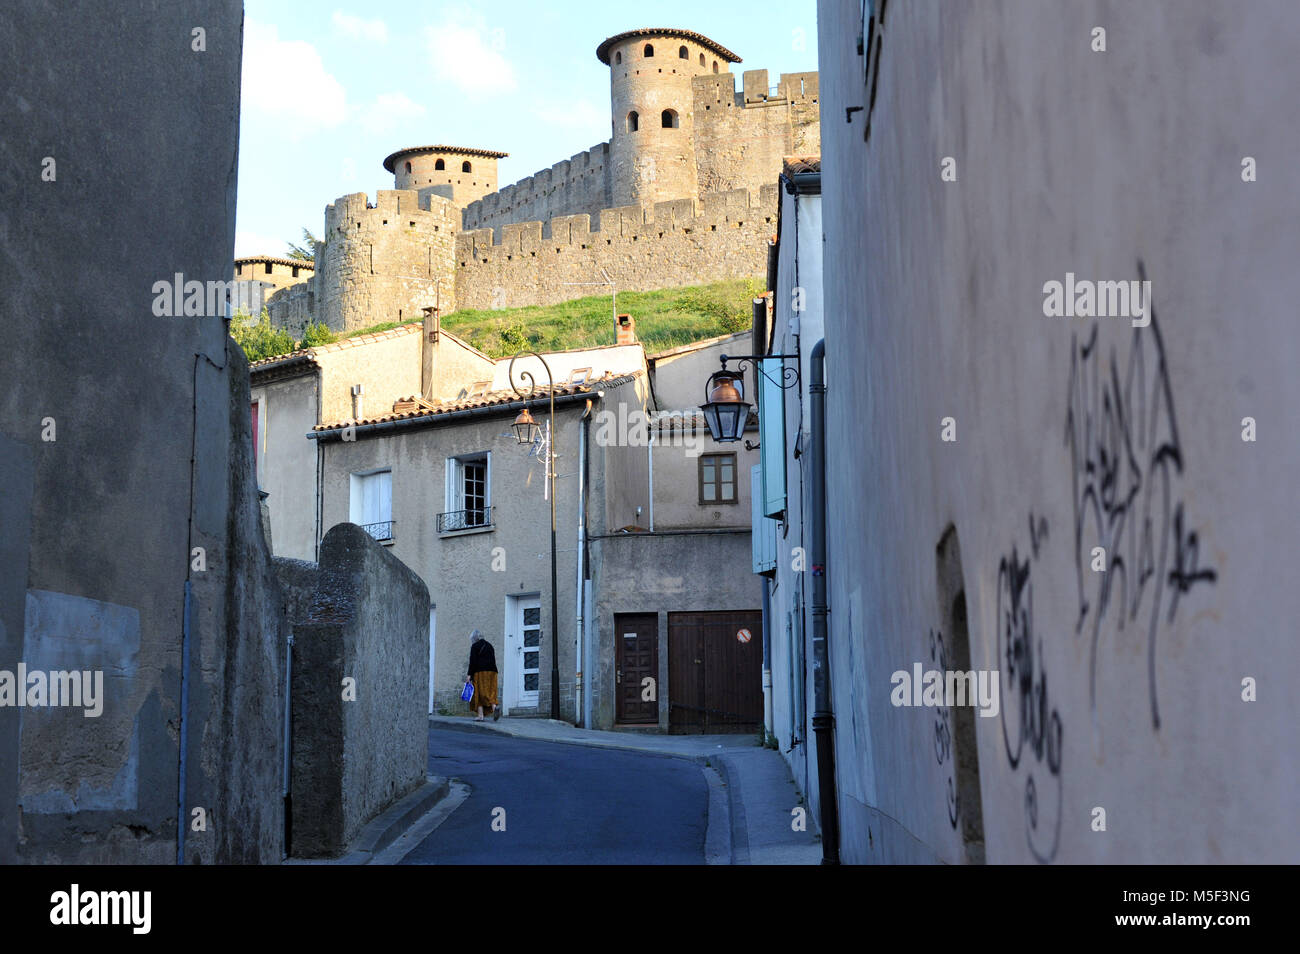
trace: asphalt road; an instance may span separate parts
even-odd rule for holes
[[[471,786],[470,796],[440,826],[405,857],[401,864],[703,864],[709,791],[700,766],[688,760],[551,742],[519,739],[486,731],[436,728],[429,735],[430,773],[463,780]]]

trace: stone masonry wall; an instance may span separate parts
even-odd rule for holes
[[[775,228],[778,189],[774,183],[760,189],[757,197],[744,190],[717,193],[698,200],[686,199],[656,203],[651,214],[636,206],[601,210],[595,231],[589,215],[557,216],[548,223],[537,221],[502,226],[500,241],[495,243],[491,228],[460,233],[456,241],[456,300],[460,307],[480,309],[554,303],[592,294],[591,289],[562,283],[599,280],[604,268],[622,291],[686,286],[728,278],[761,276],[766,268],[767,242]]]
[[[291,853],[299,858],[342,854],[370,819],[418,786],[426,776],[429,594],[421,578],[356,525],[346,523],[334,526],[322,539],[315,591],[305,618],[295,622],[291,699],[292,767]],[[302,612],[304,587],[311,584],[311,565],[280,562],[276,565],[289,612]]]
[[[435,195],[425,195],[423,208],[414,190],[379,190],[373,207],[364,192],[345,196],[326,207],[324,247],[317,252],[316,319],[336,331],[350,331],[383,322],[419,317],[422,308],[437,301],[437,283],[441,278],[441,305],[444,313],[453,309],[452,254],[461,213],[451,201]]]
[[[782,74],[775,91],[768,88],[767,70],[757,70],[744,73],[743,94],[736,96],[730,74],[694,78],[695,156],[700,195],[739,188],[753,190],[777,181],[784,156],[820,153],[818,73]]]
[[[548,219],[555,216],[584,213],[593,214],[612,205],[608,161],[609,143],[602,143],[585,151],[466,205],[463,214],[463,228],[467,230],[496,226],[511,222]]]

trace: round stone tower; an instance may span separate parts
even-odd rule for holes
[[[417,191],[423,197],[430,192],[451,200],[460,209],[497,189],[498,179],[497,159],[507,157],[508,153],[482,149],[436,145],[402,148],[384,159],[384,168],[395,175],[395,189]]]
[[[698,197],[698,186],[694,148],[692,77],[729,71],[728,63],[740,62],[740,57],[702,34],[673,28],[648,28],[625,32],[604,40],[597,48],[597,57],[610,67],[613,128],[610,149],[612,199],[615,205],[651,206],[658,201]]]

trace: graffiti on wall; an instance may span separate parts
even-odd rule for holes
[[[1064,440],[1068,449],[1072,493],[1071,538],[1079,611],[1072,624],[1076,636],[1088,634],[1090,708],[1096,716],[1098,656],[1105,624],[1144,626],[1146,681],[1153,728],[1161,728],[1156,675],[1159,630],[1174,620],[1181,597],[1198,584],[1214,585],[1218,575],[1215,567],[1203,565],[1199,533],[1190,526],[1179,486],[1185,463],[1159,321],[1153,302],[1148,302],[1150,324],[1134,329],[1128,356],[1122,367],[1115,346],[1103,355],[1096,324],[1083,337],[1072,335]],[[1029,552],[1022,555],[1016,544],[1000,560],[997,572],[996,627],[1003,700],[1002,723],[1008,761],[1013,771],[1025,773],[1025,834],[1033,856],[1044,863],[1053,859],[1059,846],[1062,805],[1062,719],[1051,697],[1043,659],[1044,636],[1033,614],[1033,580],[1049,531],[1047,518],[1029,513]],[[1104,549],[1104,568],[1096,571],[1097,547]],[[1138,261],[1139,280],[1146,281],[1144,264]]]
[[[952,755],[953,733],[951,707],[944,705],[935,708],[934,740],[936,759],[941,768],[947,763],[947,805],[950,824],[955,830],[960,816],[960,807],[956,787]],[[944,644],[943,634],[931,629],[929,636],[930,657],[934,668],[943,673],[951,671],[947,649]]]
[[[1160,728],[1160,718],[1156,680],[1157,638],[1166,601],[1165,623],[1173,621],[1180,596],[1199,583],[1214,584],[1217,570],[1202,566],[1198,533],[1189,529],[1177,486],[1185,464],[1156,309],[1149,302],[1150,326],[1136,329],[1127,363],[1122,371],[1113,346],[1107,358],[1101,354],[1096,324],[1082,344],[1075,335],[1072,346],[1065,438],[1070,454],[1073,500],[1074,552],[1079,610],[1075,632],[1089,634],[1090,702],[1095,714],[1097,701],[1097,656],[1104,622],[1112,617],[1121,631],[1128,623],[1145,626],[1147,679],[1153,727]],[[1106,572],[1092,572],[1094,547],[1105,549]],[[1144,266],[1138,262],[1139,277],[1145,281]]]
[[[1042,658],[1042,636],[1036,631],[1033,613],[1032,562],[1038,559],[1040,548],[1048,533],[1047,520],[1029,513],[1030,552],[1022,558],[1015,546],[999,562],[996,591],[998,655],[1003,703],[1001,709],[1002,726],[1008,761],[1013,771],[1023,770],[1025,778],[1024,800],[1027,842],[1032,853],[1039,862],[1048,862],[1055,856],[1059,842],[1062,813],[1062,720],[1049,695],[1048,681]]]

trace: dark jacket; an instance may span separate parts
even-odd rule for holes
[[[472,644],[468,672],[471,676],[479,672],[497,672],[494,649],[489,641],[484,638]]]

